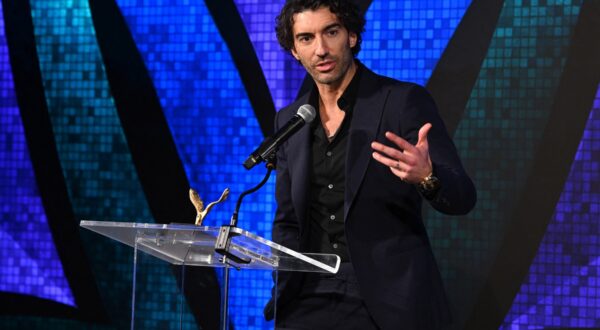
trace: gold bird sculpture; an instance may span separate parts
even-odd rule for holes
[[[217,204],[222,202],[226,200],[229,195],[230,190],[227,188],[225,189],[219,199],[216,201],[209,203],[205,209],[204,204],[202,200],[196,190],[190,188],[189,193],[190,200],[196,209],[197,213],[195,221],[195,225],[201,226],[203,221],[206,217],[210,210]]]

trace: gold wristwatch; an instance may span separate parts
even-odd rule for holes
[[[421,182],[417,184],[417,188],[420,193],[427,199],[430,199],[434,197],[434,196],[440,188],[441,184],[438,178],[431,173],[431,174],[424,178]]]

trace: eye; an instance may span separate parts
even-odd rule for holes
[[[330,29],[332,30],[328,30],[327,33],[330,36],[336,36],[339,32],[339,30],[337,29]]]
[[[304,36],[299,36],[297,39],[298,41],[302,43],[306,43],[310,41],[311,39],[311,37],[307,35],[302,35]]]

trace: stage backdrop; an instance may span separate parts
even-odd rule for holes
[[[228,224],[238,194],[261,180],[265,171],[261,166],[247,172],[240,163],[271,132],[275,112],[296,97],[306,77],[302,68],[278,46],[274,34],[274,18],[285,0],[151,0],[2,0],[0,15],[0,290],[0,329],[120,329],[129,327],[132,249],[77,227],[81,219],[167,223],[193,221],[195,213],[186,195],[189,187],[195,187],[205,200],[216,200],[225,187],[231,188],[231,200],[212,211],[206,225]],[[466,217],[448,217],[426,208],[426,223],[454,310],[455,329],[600,328],[600,0],[375,0],[358,2],[368,18],[360,60],[378,73],[424,85],[430,90],[479,192],[478,206]],[[160,292],[175,292],[181,277],[174,268],[156,263],[139,269],[140,285],[154,289],[137,298],[142,328],[173,328],[178,310],[176,298],[168,299]],[[266,329],[261,309],[270,297],[271,277],[267,272],[233,271],[231,323],[238,329]],[[214,329],[218,320],[219,276],[212,269],[198,268],[186,271],[186,283],[193,284],[184,294],[185,328]],[[269,239],[274,209],[274,183],[271,179],[265,188],[244,201],[239,226]]]

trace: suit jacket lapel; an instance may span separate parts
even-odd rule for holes
[[[345,192],[344,215],[345,220],[346,220],[360,186],[364,178],[368,165],[372,158],[372,150],[370,146],[371,142],[375,140],[378,132],[383,111],[389,93],[389,89],[381,89],[381,83],[376,75],[364,66],[357,98],[353,110],[346,156],[346,168],[345,172],[346,182]]]

